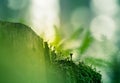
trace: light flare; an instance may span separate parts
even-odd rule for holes
[[[54,25],[57,25],[58,27],[59,23],[59,18],[58,13],[59,15],[59,9],[58,0],[32,0],[32,4],[31,9],[32,9],[31,13],[32,19],[32,26],[34,27],[33,30],[39,35],[44,34],[44,39],[49,41],[53,41],[54,39],[55,34],[54,31]]]

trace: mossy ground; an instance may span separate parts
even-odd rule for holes
[[[46,42],[44,43],[42,39],[38,36],[28,27],[19,23],[0,22],[0,75],[0,83],[101,83],[101,75],[95,71],[95,70],[88,66],[83,63],[75,64],[72,60],[65,60],[67,59],[60,60],[58,57],[56,61],[56,57],[59,55],[53,51],[51,51],[51,49]]]
[[[47,67],[48,67],[52,68],[47,70],[49,75],[50,73],[51,75],[49,76],[52,76],[52,78],[57,80],[57,83],[61,82],[59,81],[62,80],[62,83],[101,83],[101,77],[102,77],[100,73],[95,70],[97,69],[90,67],[92,66],[89,66],[82,62],[80,62],[77,64],[76,64],[72,61],[72,57],[71,55],[73,54],[70,54],[70,58],[66,58],[61,60],[61,59],[58,58],[59,54],[58,55],[55,51],[55,48],[52,52],[51,50],[48,46],[46,42],[45,45],[45,50],[47,51],[45,51],[48,55],[47,59],[46,58],[46,63]],[[50,82],[51,81],[52,81],[54,80],[50,80],[48,81],[51,83],[56,83],[54,82]],[[47,60],[48,58],[50,60]],[[54,71],[51,71],[52,70]]]

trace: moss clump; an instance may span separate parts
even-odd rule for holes
[[[58,77],[59,80],[59,78],[63,78],[64,79],[64,83],[101,83],[101,74],[97,73],[95,69],[93,69],[89,66],[88,66],[81,62],[78,63],[80,64],[76,64],[72,61],[64,60],[58,60],[53,63],[51,64],[54,65],[55,69],[54,73],[53,71],[51,72],[55,74],[53,75]],[[63,74],[60,76],[58,75]]]
[[[51,68],[49,72],[48,70],[48,74],[50,74],[50,76],[54,76],[52,78],[57,80],[57,83],[61,82],[59,81],[62,80],[62,83],[101,83],[101,74],[97,72],[96,71],[95,67],[93,70],[90,66],[88,66],[82,62],[79,62],[79,64],[75,64],[72,60],[72,54],[70,54],[70,59],[68,58],[69,59],[64,59],[60,60],[57,56],[60,54],[55,53],[55,49],[54,51],[50,51],[50,48],[48,51],[48,47],[46,42],[45,45],[47,48],[47,49],[45,48],[46,51],[45,51],[48,55],[49,53],[49,60],[46,59],[47,62],[48,60],[47,64],[48,63],[47,65],[49,65],[46,67]],[[47,83],[56,83],[52,81],[54,80],[49,80],[49,82]],[[51,71],[52,70],[54,71]],[[51,81],[53,82],[50,82]]]

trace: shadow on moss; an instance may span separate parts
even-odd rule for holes
[[[62,79],[62,83],[103,83],[101,81],[101,77],[102,77],[100,73],[96,71],[95,67],[94,70],[92,67],[88,66],[82,62],[80,62],[77,64],[75,64],[72,60],[72,54],[70,54],[70,58],[64,59],[60,59],[58,56],[60,55],[56,53],[55,50],[51,51],[51,48],[50,50],[46,42],[45,43],[45,54],[46,52],[48,57],[45,59],[47,62],[46,64],[47,68],[51,68],[49,69],[47,69],[48,75],[49,76],[48,81],[49,79],[48,83],[55,83],[57,82],[53,82],[53,80],[56,81],[58,82],[56,83],[60,83],[59,82],[61,83],[61,81]],[[50,78],[51,80],[49,80]],[[50,60],[47,60],[48,59]],[[51,71],[52,70],[54,71]]]

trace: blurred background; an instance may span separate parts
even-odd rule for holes
[[[120,32],[120,0],[0,0],[0,20],[5,21],[15,22],[22,23],[31,27],[36,33],[47,41],[51,43],[49,44],[55,45],[56,49],[60,50],[62,49],[67,57],[67,53],[72,52],[73,54],[73,59],[76,63],[80,61],[82,61],[87,64],[92,65],[93,69],[95,67],[102,75],[102,77],[103,83],[120,83],[120,52],[120,36],[119,38]]]

